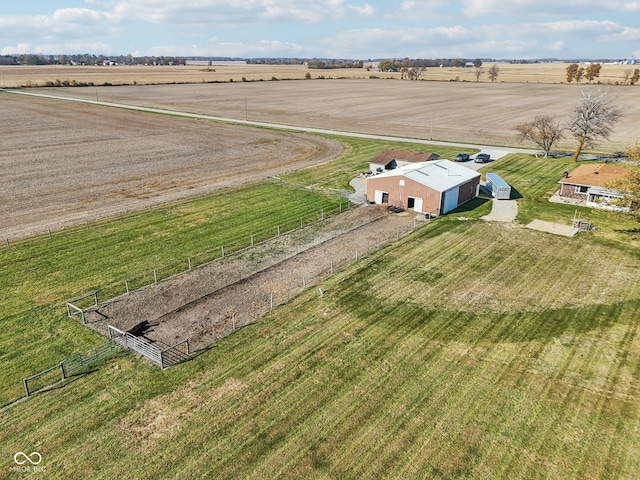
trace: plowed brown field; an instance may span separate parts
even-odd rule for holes
[[[140,209],[150,205],[274,175],[322,162],[339,155],[343,147],[337,142],[313,136],[221,124],[47,99],[3,94],[0,98],[3,121],[0,130],[0,169],[2,176],[0,187],[0,240],[14,239],[131,210]]]

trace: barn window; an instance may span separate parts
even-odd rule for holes
[[[405,186],[405,182],[404,179],[400,179],[399,182],[399,186]]]

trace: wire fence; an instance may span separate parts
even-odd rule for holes
[[[31,245],[40,241],[73,235],[88,230],[107,226],[120,221],[139,218],[147,215],[185,206],[203,201],[203,196],[194,196],[148,206],[140,209],[122,211],[114,215],[110,215],[98,218],[86,219],[82,222],[60,228],[47,227],[39,233],[25,237],[12,237],[0,235],[0,251],[8,249]],[[261,181],[240,187],[226,189],[231,193],[253,187],[260,184],[274,184],[283,186],[293,189],[333,196],[340,196],[348,200],[350,191],[326,187],[307,185],[286,181],[278,177],[267,177]],[[213,194],[221,194],[219,190]],[[255,240],[259,241],[257,235]],[[286,224],[281,226],[285,228]]]
[[[29,377],[23,379],[23,384],[25,391],[27,397],[44,390],[67,379],[71,376],[77,373],[89,365],[107,356],[121,348],[117,343],[109,339],[82,352],[76,353],[66,358],[57,364],[38,373]]]
[[[146,269],[127,275],[120,281],[101,285],[98,291],[89,295],[90,296],[99,294],[101,298],[113,298],[159,282],[174,275],[185,272],[212,262],[223,260],[233,255],[242,253],[276,238],[311,225],[317,224],[349,210],[355,205],[348,200],[343,200],[334,206],[306,212],[272,227],[255,232],[255,233],[229,240],[223,245],[211,246],[184,258],[175,258],[151,265]],[[67,305],[68,313],[70,317],[74,313],[68,309],[74,307]],[[82,316],[78,310],[78,315]]]
[[[197,347],[212,343],[231,334],[235,331],[253,323],[274,308],[287,302],[301,291],[316,287],[320,297],[326,293],[318,286],[324,280],[391,243],[406,236],[420,226],[430,222],[409,220],[391,231],[381,234],[377,238],[356,244],[342,245],[331,245],[331,241],[319,240],[304,252],[294,250],[271,258],[259,271],[247,272],[231,280],[227,286],[222,286],[219,290],[229,287],[235,289],[236,304],[226,303],[224,308],[212,308],[206,325],[199,325],[198,329],[202,337],[193,343]],[[268,289],[274,283],[268,278],[261,278],[259,273],[282,265],[282,270],[297,276],[292,280],[289,275],[286,281],[280,283],[280,288]],[[286,265],[287,260],[297,257],[298,263],[304,266],[297,269]],[[314,251],[312,247],[321,245],[326,247],[326,251]],[[269,292],[257,294],[262,298],[255,298],[254,292]],[[371,222],[363,221],[357,228]],[[280,275],[280,270],[274,275]]]

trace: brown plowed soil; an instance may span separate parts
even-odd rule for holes
[[[386,211],[375,205],[356,208],[322,222],[279,237],[202,267],[108,301],[95,312],[89,312],[86,317],[91,328],[106,334],[108,324],[148,339],[163,348],[188,338],[192,349],[201,349],[236,329],[254,322],[273,307],[285,303],[304,289],[316,285],[339,268],[350,263],[410,231],[425,220],[408,213],[387,215]]]
[[[341,143],[316,136],[229,125],[49,99],[2,94],[0,100],[3,121],[0,130],[0,169],[2,176],[0,187],[0,241],[11,240],[113,215],[184,197],[275,175],[323,162],[340,155],[343,150]]]

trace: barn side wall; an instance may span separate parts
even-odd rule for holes
[[[366,195],[367,201],[373,202],[375,199],[375,191],[380,190],[389,193],[389,204],[407,209],[407,197],[422,198],[423,204],[421,213],[434,212],[440,208],[441,198],[441,193],[419,183],[407,178],[399,176],[394,177],[372,178],[367,179]],[[400,185],[400,180],[404,180],[404,186]]]

